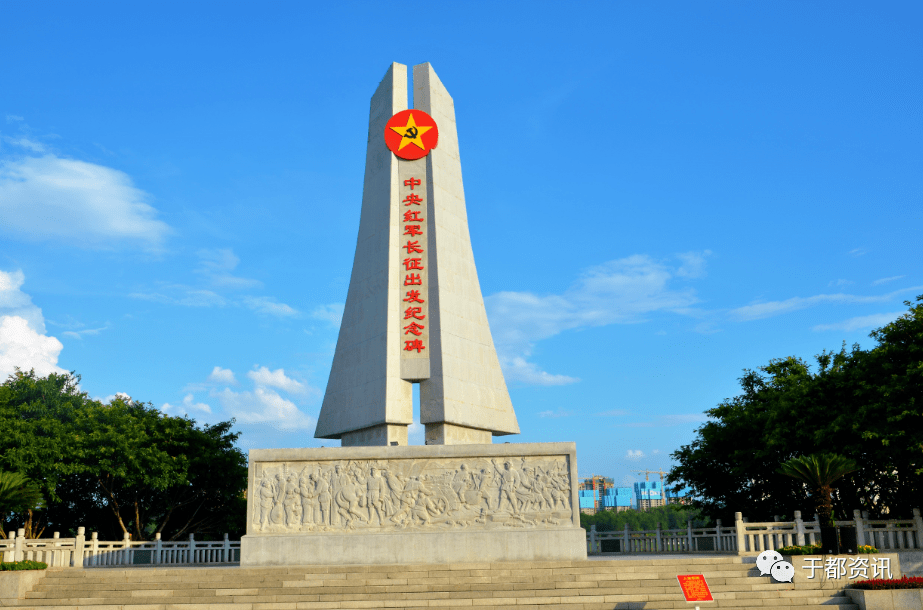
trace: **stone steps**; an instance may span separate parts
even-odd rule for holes
[[[311,566],[268,568],[107,568],[76,570],[52,569],[25,599],[6,603],[19,609],[52,610],[289,610],[383,608],[507,608],[545,610],[602,610],[690,608],[694,606],[683,599],[676,574],[704,574],[716,601],[703,603],[703,607],[737,610],[771,607],[792,610],[824,609],[858,610],[842,592],[845,582],[827,581],[822,591],[821,582],[797,578],[795,583],[775,583],[768,577],[761,577],[753,564],[743,564],[737,556],[708,558],[454,564],[441,566],[425,565],[391,566]]]

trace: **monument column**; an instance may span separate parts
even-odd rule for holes
[[[412,421],[412,383],[420,383],[420,421],[426,426],[426,445],[491,444],[493,436],[519,434],[519,428],[491,336],[470,241],[453,101],[428,62],[414,67],[414,109],[407,109],[406,66],[394,63],[372,97],[362,211],[354,264],[336,351],[314,437],[340,439],[343,445],[407,445],[407,427]]]

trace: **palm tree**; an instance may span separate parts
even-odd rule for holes
[[[801,456],[785,462],[777,472],[800,480],[805,483],[811,488],[816,510],[822,526],[835,526],[832,511],[832,483],[846,475],[858,469],[856,463],[852,460],[836,454],[813,454],[806,456]]]
[[[6,472],[0,471],[0,536],[3,536],[3,527],[5,518],[12,513],[30,511],[40,506],[43,497],[39,487],[22,474],[14,472]]]

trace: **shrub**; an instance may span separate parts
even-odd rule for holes
[[[870,545],[859,545],[858,549],[858,553],[862,554],[866,554],[879,553],[879,549],[876,548]]]
[[[47,563],[28,560],[16,562],[0,562],[0,571],[38,570],[42,570],[48,567]]]
[[[849,586],[854,589],[875,590],[906,589],[923,589],[923,577],[909,577],[905,576],[899,579],[876,579],[857,581]]]
[[[795,556],[802,555],[811,555],[820,554],[821,545],[808,545],[804,546],[789,546],[779,549],[778,552],[783,555]]]

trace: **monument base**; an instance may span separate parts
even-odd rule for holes
[[[241,538],[241,567],[296,565],[407,564],[440,564],[476,562],[586,560],[586,531],[578,527],[558,529],[529,531],[409,532],[381,534],[271,535],[247,535]]]
[[[250,450],[247,533],[241,540],[241,566],[448,563],[483,561],[528,561],[581,560],[586,558],[586,533],[579,525],[575,443],[512,444],[350,447],[307,449]]]

